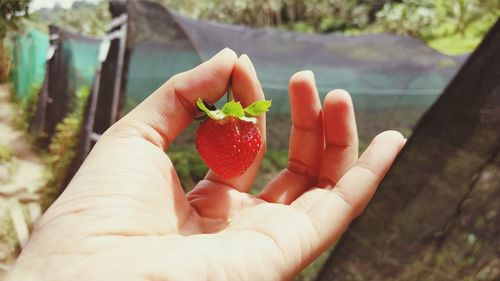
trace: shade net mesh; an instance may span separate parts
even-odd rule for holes
[[[341,88],[350,92],[353,98],[361,140],[366,142],[382,129],[396,129],[409,134],[417,120],[436,99],[462,63],[463,59],[444,55],[428,47],[417,39],[385,33],[359,36],[301,34],[268,29],[257,29],[191,19],[152,2],[131,0],[126,3],[129,17],[128,50],[126,81],[123,86],[125,98],[124,112],[130,110],[174,74],[187,70],[206,60],[225,47],[230,47],[239,54],[248,54],[255,66],[267,99],[273,99],[273,104],[268,120],[268,126],[288,128],[289,121],[288,81],[295,72],[307,69],[314,71],[317,86],[322,99],[329,90]],[[286,148],[288,139],[288,129],[270,131],[269,148]]]
[[[333,252],[318,280],[495,280],[499,279],[500,219],[498,212],[500,192],[500,22],[498,21],[434,105],[422,118],[364,213],[350,228]]]
[[[53,54],[46,64],[46,73],[40,93],[36,110],[31,122],[30,131],[48,140],[52,137],[56,129],[56,125],[62,121],[67,114],[73,111],[79,99],[83,99],[87,97],[93,80],[95,76],[97,64],[97,57],[99,46],[99,40],[70,32],[51,25],[50,30],[51,36],[55,38],[52,44],[55,49]]]
[[[126,112],[134,107],[160,86],[164,82],[170,77],[180,72],[193,68],[201,62],[200,58],[188,36],[177,23],[173,17],[161,6],[155,3],[144,1],[128,1],[127,5],[127,9],[129,20],[129,28],[127,44],[128,58],[128,70],[124,91],[126,98]]]
[[[11,79],[16,98],[22,99],[26,98],[31,94],[37,94],[36,89],[38,89],[44,79],[46,56],[49,44],[48,35],[35,29],[29,29],[26,33],[18,35],[13,39],[12,49],[13,53],[12,58],[13,68],[11,74],[12,75]]]

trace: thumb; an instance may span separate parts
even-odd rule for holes
[[[208,61],[189,71],[173,76],[149,97],[104,133],[63,193],[46,213],[38,225],[39,229],[56,221],[68,214],[97,217],[90,225],[83,225],[77,220],[68,220],[78,225],[78,231],[92,233],[139,234],[164,233],[174,230],[182,226],[175,214],[188,214],[189,206],[172,164],[168,157],[162,152],[175,137],[189,124],[196,109],[194,103],[198,97],[213,103],[223,95],[227,87],[237,55],[229,49],[224,49]]]
[[[190,124],[197,111],[195,104],[197,99],[200,98],[210,103],[214,103],[223,96],[227,88],[237,56],[231,49],[225,48],[206,62],[191,70],[175,75],[165,83],[132,111],[120,120],[107,131],[103,137],[112,136],[117,137],[128,136],[137,136],[147,140],[164,149]]]

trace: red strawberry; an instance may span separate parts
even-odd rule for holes
[[[202,122],[197,131],[196,138],[196,147],[201,157],[210,169],[219,175],[227,179],[237,177],[243,174],[250,166],[253,162],[261,146],[262,139],[260,133],[255,124],[257,119],[253,116],[259,115],[267,111],[271,104],[271,101],[258,101],[244,109],[239,102],[230,101],[223,106],[222,110],[209,110],[199,98],[197,103],[198,107],[207,114],[209,118]]]

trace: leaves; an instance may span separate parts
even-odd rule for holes
[[[30,1],[28,0],[17,0],[15,1],[0,1],[0,39],[3,39],[8,31],[17,29],[20,19],[28,15],[28,8]]]
[[[254,117],[263,114],[268,111],[270,107],[272,102],[265,100],[257,101],[253,103],[249,106],[243,109],[241,103],[236,101],[232,100],[228,102],[223,106],[222,110],[219,110],[214,107],[214,109],[210,110],[208,105],[199,98],[196,103],[197,107],[206,114],[209,118],[216,120],[223,120],[226,116],[231,116],[247,122],[257,123],[257,119]]]
[[[244,117],[244,111],[240,103],[241,102],[236,102],[233,100],[228,102],[223,106],[222,111],[222,113],[226,115],[227,116],[231,116],[239,118]]]
[[[382,8],[385,2],[400,2],[396,0],[369,0],[365,1],[351,0],[319,0],[305,1],[277,0],[250,0],[228,1],[216,1],[200,0],[196,1],[176,0],[155,0],[184,14],[192,17],[211,20],[224,23],[241,24],[256,27],[277,27],[290,30],[306,32],[323,32],[340,31],[348,29],[363,27],[375,20],[373,15]]]
[[[197,102],[196,103],[197,107],[201,110],[209,115],[210,114],[210,110],[209,110],[201,99],[202,98],[198,98]]]
[[[256,116],[263,114],[267,112],[271,106],[272,102],[271,100],[260,100],[262,101],[257,101],[253,103],[244,109],[244,111],[247,115]]]
[[[209,117],[215,120],[219,120],[218,116],[217,115],[216,111],[219,111],[217,110],[213,110],[213,111],[209,109],[201,99],[202,98],[198,98],[198,99],[196,103],[197,107],[208,115],[208,117]]]

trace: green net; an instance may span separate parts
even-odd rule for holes
[[[127,51],[122,91],[125,106],[121,108],[123,115],[143,100],[166,80],[177,73],[190,69],[209,58],[225,47],[229,47],[239,54],[247,54],[253,61],[267,99],[273,99],[273,107],[268,116],[268,124],[273,127],[288,127],[290,107],[288,96],[288,82],[291,76],[298,71],[308,69],[314,72],[319,93],[322,99],[332,89],[343,88],[350,92],[355,106],[361,141],[367,142],[381,130],[395,129],[409,135],[418,119],[435,101],[464,60],[439,53],[414,38],[385,33],[358,36],[302,34],[269,29],[257,29],[192,19],[152,2],[131,0],[126,2],[126,12],[128,16]],[[286,149],[288,142],[288,129],[270,132],[269,148]]]
[[[45,72],[45,64],[49,42],[48,35],[35,29],[30,29],[24,34],[19,35],[14,38],[13,47],[13,58],[12,81],[16,97],[20,99],[26,98],[32,90],[35,87],[41,84],[44,78]]]
[[[500,218],[498,211],[500,192],[500,19],[492,28],[481,44],[470,57],[440,97],[420,120],[413,133],[364,212],[343,235],[342,240],[338,243],[316,281],[342,280],[500,280],[499,250],[500,246]]]
[[[81,39],[68,37],[66,41],[63,44],[64,52],[67,52],[69,56],[74,81],[75,89],[78,89],[82,87],[90,87],[94,79],[97,66],[97,57],[99,46],[99,41],[90,39]]]
[[[46,73],[42,89],[40,93],[36,110],[31,122],[30,131],[34,134],[49,140],[55,132],[56,125],[66,117],[68,113],[72,112],[80,99],[84,99],[87,95],[81,93],[88,93],[95,76],[97,65],[97,57],[100,41],[96,39],[73,33],[54,26],[50,26],[51,50],[51,55],[46,65]]]
[[[166,56],[163,50],[142,42],[136,46],[130,59],[130,64],[134,66],[129,69],[128,76],[129,78],[125,88],[126,104],[125,112],[128,112],[141,102],[165,82],[165,77],[169,77],[192,68],[200,63],[199,58],[195,52],[191,52],[180,50],[171,55]]]

